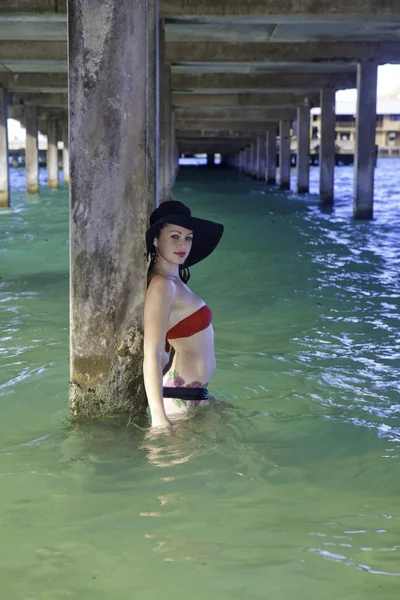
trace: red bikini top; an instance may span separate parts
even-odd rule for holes
[[[180,338],[189,337],[207,328],[212,323],[212,311],[207,305],[203,305],[202,307],[179,322],[167,332],[166,336],[167,340]],[[170,348],[168,341],[166,341],[166,351],[168,352]]]

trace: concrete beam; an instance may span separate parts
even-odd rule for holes
[[[19,93],[14,92],[9,94],[9,104],[12,105],[52,107],[63,107],[68,108],[68,94],[41,94]]]
[[[290,90],[318,91],[326,87],[332,87],[336,89],[348,89],[357,87],[357,81],[356,66],[352,72],[340,73],[224,73],[172,73],[172,87],[174,91],[188,92],[192,90],[198,92],[208,90],[214,93],[224,93],[229,90],[236,93],[241,90],[247,91],[252,90],[256,91],[263,90],[271,93]]]
[[[399,44],[394,42],[377,43],[373,42],[318,42],[296,43],[250,42],[231,43],[215,42],[171,42],[166,45],[166,61],[172,64],[204,62],[217,63],[259,63],[263,64],[272,63],[341,63],[345,65],[351,63],[376,61],[378,63],[393,63],[400,62],[400,55]]]
[[[183,139],[188,138],[192,139],[217,138],[241,139],[249,137],[252,139],[256,138],[259,134],[259,131],[250,131],[242,132],[244,131],[221,130],[216,129],[210,130],[204,130],[200,129],[196,130],[191,130],[187,131],[183,129],[184,130],[176,130],[176,139]]]
[[[296,114],[296,109],[232,109],[225,108],[221,109],[216,109],[204,107],[203,109],[175,109],[175,115],[178,120],[182,121],[195,119],[199,121],[206,120],[216,119],[220,121],[253,121],[257,120],[264,121],[278,121],[281,119],[288,119],[295,118]]]
[[[250,94],[246,93],[238,94],[192,94],[175,92],[172,99],[174,107],[179,108],[187,107],[190,108],[201,108],[205,107],[218,108],[285,108],[296,107],[301,104],[306,100],[313,106],[319,106],[320,97],[319,94],[312,94],[308,95],[300,94],[274,94],[256,93]]]
[[[311,20],[326,21],[354,20],[363,17],[370,18],[376,16],[389,18],[395,16],[400,18],[400,8],[398,0],[383,0],[379,2],[375,0],[337,0],[333,3],[329,2],[313,2],[309,0],[267,0],[251,0],[251,2],[232,2],[232,0],[219,0],[215,2],[198,2],[198,0],[162,0],[160,4],[160,10],[165,17],[176,18],[183,20],[193,17],[208,19],[219,17],[252,17],[262,18],[264,23],[285,23],[302,20],[313,21]]]
[[[0,43],[0,62],[17,61],[63,61],[67,62],[67,45],[65,42],[51,41],[18,41],[2,40]]]
[[[271,121],[224,121],[223,126],[228,130],[249,132],[247,131],[253,131],[257,132],[271,128]],[[176,119],[175,125],[177,129],[194,130],[198,130],[199,126],[199,120],[197,119],[183,121]],[[215,119],[213,120],[205,120],[200,123],[205,130],[218,130],[221,126],[221,119]]]
[[[3,7],[3,4],[0,9],[0,13],[9,13],[13,14],[18,13],[66,13],[66,0],[36,0],[32,2],[31,0],[6,0]]]
[[[0,83],[8,90],[14,92],[21,92],[54,93],[55,90],[67,93],[68,89],[68,77],[66,73],[18,73],[0,72]]]

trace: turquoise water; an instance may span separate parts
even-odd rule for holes
[[[174,197],[188,203],[195,213],[225,222],[226,232],[217,253],[192,270],[191,286],[213,307],[218,369],[210,387],[219,400],[213,408],[205,409],[176,429],[175,435],[148,441],[145,430],[125,417],[76,425],[68,419],[68,190],[44,191],[37,198],[24,195],[24,170],[11,169],[12,209],[0,214],[0,323],[1,327],[0,362],[0,510],[1,526],[0,569],[3,599],[12,600],[95,600],[212,599],[345,600],[398,599],[400,591],[400,381],[400,257],[399,252],[400,222],[399,161],[382,159],[378,164],[375,220],[356,224],[352,218],[352,171],[350,167],[337,168],[337,201],[332,213],[320,213],[316,194],[300,198],[250,180],[231,171],[182,168]],[[317,169],[311,168],[312,192],[317,192]]]

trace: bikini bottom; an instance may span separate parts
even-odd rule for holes
[[[183,387],[163,387],[163,398],[173,398],[197,402],[209,399],[208,389],[204,387],[197,388]]]

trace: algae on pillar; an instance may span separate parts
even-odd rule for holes
[[[28,193],[37,194],[39,191],[39,173],[38,150],[38,122],[37,107],[27,105],[25,109],[26,143],[26,187]]]
[[[4,208],[9,206],[9,175],[8,152],[7,125],[7,112],[6,93],[0,85],[0,208]]]
[[[139,2],[107,0],[68,0],[69,39],[70,162],[71,240],[70,393],[70,407],[73,415],[98,415],[137,411],[146,405],[142,373],[143,363],[143,309],[146,286],[147,262],[145,243],[148,213],[154,205],[156,184],[156,114],[155,97],[156,75],[155,36],[157,19],[156,0],[143,0]]]
[[[59,188],[58,167],[58,157],[57,134],[57,122],[53,119],[47,120],[47,142],[48,146],[47,151],[47,163],[48,183],[48,187],[55,188]]]
[[[354,187],[354,201],[353,212],[355,218],[366,219],[372,219],[373,213],[374,174],[376,159],[376,150],[375,146],[376,126],[377,80],[377,63],[358,64],[357,79],[357,87],[358,91],[357,100],[356,143]]]

